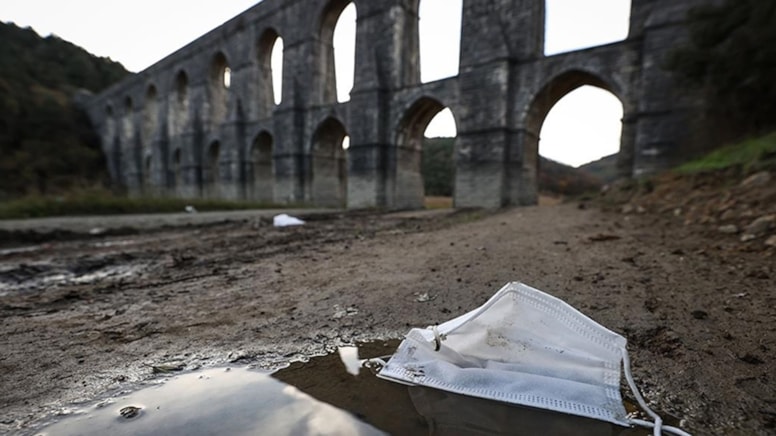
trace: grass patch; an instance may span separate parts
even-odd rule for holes
[[[298,205],[281,205],[255,202],[200,199],[154,198],[132,198],[115,195],[105,191],[81,192],[55,197],[31,196],[0,203],[0,219],[18,219],[57,216],[114,215],[125,214],[164,213],[184,212],[185,206],[193,206],[197,211],[236,210],[299,207]]]
[[[691,174],[721,170],[733,167],[740,167],[746,172],[768,166],[776,165],[776,132],[764,136],[751,139],[735,144],[720,148],[701,158],[684,164],[677,168],[676,171],[683,174]]]

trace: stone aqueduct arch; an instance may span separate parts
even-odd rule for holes
[[[704,129],[705,101],[680,90],[660,64],[673,46],[687,38],[686,10],[707,0],[632,0],[629,36],[624,41],[552,56],[543,56],[544,0],[464,0],[459,75],[426,84],[420,82],[417,13],[420,0],[352,0],[357,10],[355,80],[350,102],[336,103],[332,35],[338,17],[351,0],[265,0],[142,72],[119,83],[89,101],[87,109],[100,134],[112,176],[132,193],[189,197],[205,196],[333,206],[411,208],[422,206],[418,143],[426,124],[442,107],[450,107],[457,121],[455,199],[456,207],[492,207],[533,204],[537,201],[536,176],[538,133],[552,104],[577,87],[588,84],[611,91],[624,105],[624,119],[619,164],[623,175],[637,175],[668,167],[699,146],[693,133]],[[278,37],[284,42],[282,103],[274,104],[269,56]],[[347,135],[352,140],[346,161],[333,145]],[[226,70],[231,75],[228,88],[223,81]]]

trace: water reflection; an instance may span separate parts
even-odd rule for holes
[[[360,345],[354,357],[352,348],[334,355],[314,359],[304,364],[294,364],[272,376],[294,386],[315,398],[344,410],[349,410],[363,420],[388,433],[398,435],[553,435],[603,435],[620,436],[643,435],[645,430],[626,428],[598,420],[492,401],[421,387],[409,387],[377,378],[368,370],[363,368],[356,374],[347,371],[357,362],[362,364],[366,359],[390,354],[398,345],[398,341]]]
[[[159,386],[144,389],[119,399],[101,403],[47,428],[41,435],[100,435],[247,435],[377,435],[384,433],[346,412],[314,399],[295,388],[272,378],[266,374],[246,369],[212,369],[176,377]]]
[[[241,435],[367,435],[388,433],[399,435],[605,435],[620,436],[644,434],[644,430],[623,428],[606,422],[464,396],[426,388],[410,387],[380,379],[362,365],[365,359],[389,355],[398,345],[398,341],[341,348],[337,354],[312,359],[306,363],[296,363],[272,374],[246,369],[212,369],[174,377],[161,385],[144,389],[123,397],[107,399],[49,427],[40,435],[203,435],[218,434]]]

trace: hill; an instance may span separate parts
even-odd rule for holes
[[[552,196],[575,196],[599,190],[603,184],[599,178],[581,169],[571,167],[555,161],[540,156],[539,169],[539,193]]]
[[[42,37],[30,28],[21,28],[12,23],[0,23],[0,153],[3,157],[0,161],[0,200],[34,194],[57,194],[79,186],[90,186],[103,181],[105,177],[105,167],[101,150],[87,118],[74,104],[73,97],[79,90],[98,92],[129,74],[122,65],[105,58],[95,57],[83,49],[55,36]]]
[[[686,163],[672,171],[661,173],[639,181],[623,180],[612,185],[608,191],[602,194],[600,201],[605,205],[626,214],[657,214],[678,222],[685,226],[697,227],[714,241],[732,243],[735,250],[744,252],[762,250],[776,246],[776,185],[773,181],[776,174],[776,131],[770,134],[722,147],[699,159]]]
[[[605,183],[610,183],[618,179],[619,177],[617,169],[617,154],[613,154],[581,166],[578,169],[583,171],[596,177]]]
[[[433,196],[449,196],[453,195],[454,173],[454,163],[453,158],[454,138],[426,138],[423,147],[422,171],[426,195]],[[573,196],[597,190],[602,186],[601,178],[587,171],[571,167],[540,156],[539,171],[539,189],[541,193],[553,196]]]

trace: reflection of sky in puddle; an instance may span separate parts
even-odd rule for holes
[[[338,350],[338,354],[348,373],[354,376],[358,376],[362,367],[362,360],[359,359],[358,351],[358,347],[340,347]]]
[[[601,435],[624,436],[645,434],[644,430],[624,428],[600,421],[464,396],[431,389],[405,386],[377,378],[370,370],[360,367],[365,358],[390,354],[399,342],[365,344],[360,348],[343,346],[336,354],[312,359],[305,363],[296,363],[272,374],[246,369],[212,369],[177,376],[161,384],[124,396],[101,401],[76,413],[45,429],[41,435],[254,435],[305,435],[312,434],[353,435],[390,433],[400,435],[453,434],[567,435]],[[141,414],[130,419],[120,417],[119,411],[128,406],[142,407]]]
[[[379,430],[334,407],[316,400],[294,387],[281,382],[265,374],[247,369],[210,369],[173,378],[162,385],[144,389],[102,405],[89,408],[46,429],[42,435],[209,435],[305,435],[310,434],[333,435],[361,435],[382,434]],[[128,419],[121,417],[119,411],[129,406],[141,407],[141,411],[136,417]]]

